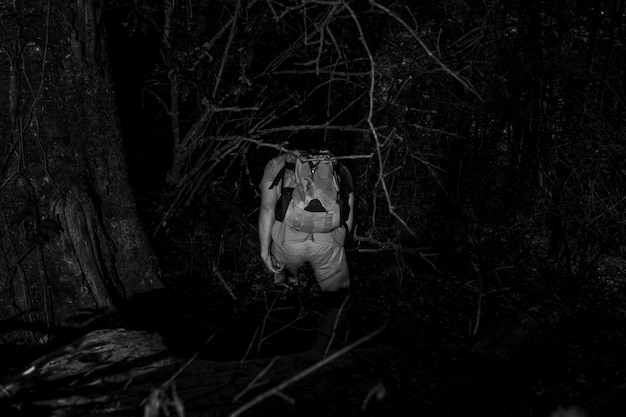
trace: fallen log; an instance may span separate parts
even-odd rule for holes
[[[5,379],[0,385],[0,405],[7,409],[12,409],[30,415],[60,415],[70,409],[66,415],[75,415],[72,410],[97,409],[101,407],[104,409],[125,399],[141,399],[146,395],[137,383],[166,368],[173,363],[173,359],[158,335],[140,331],[133,331],[122,329],[106,329],[92,332],[67,345],[36,360],[18,375]]]
[[[374,359],[365,360],[354,350],[358,343],[331,354],[325,359],[308,352],[280,357],[269,357],[243,361],[220,362],[174,357],[167,349],[158,334],[122,329],[107,329],[90,333],[74,342],[36,360],[21,373],[0,381],[0,415],[5,416],[137,416],[154,417],[167,415],[180,417],[240,415],[264,415],[271,410],[273,416],[300,414],[305,415],[344,415],[360,412],[385,397],[388,392],[389,376],[385,372],[385,366],[371,365],[378,362],[389,363],[394,356],[377,349]]]

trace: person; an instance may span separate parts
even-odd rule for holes
[[[348,212],[342,225],[326,233],[307,233],[295,230],[282,221],[276,220],[276,206],[280,198],[282,185],[272,186],[285,165],[289,153],[284,153],[267,162],[260,185],[261,191],[261,200],[258,224],[260,244],[260,255],[267,270],[274,274],[274,284],[297,283],[298,269],[308,262],[312,268],[317,282],[322,291],[321,295],[323,310],[322,319],[313,346],[314,351],[327,351],[333,334],[344,321],[347,311],[346,302],[349,297],[350,277],[344,244],[350,230],[352,230],[354,219],[354,187],[351,174],[343,164],[337,164],[338,173],[341,186],[340,194],[346,196]]]

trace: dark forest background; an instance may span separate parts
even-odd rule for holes
[[[291,291],[275,288],[259,257],[256,223],[260,196],[258,186],[266,162],[286,147],[327,147],[350,168],[356,183],[355,229],[346,246],[353,280],[352,339],[385,329],[370,343],[395,347],[416,368],[453,372],[436,383],[455,386],[452,402],[436,388],[432,408],[454,416],[474,391],[453,397],[474,380],[489,381],[479,398],[500,390],[498,381],[516,380],[499,415],[544,415],[561,405],[576,404],[610,413],[626,381],[624,310],[626,146],[626,4],[623,0],[429,1],[200,0],[178,1],[75,0],[63,3],[3,1],[0,7],[1,126],[0,161],[0,336],[9,354],[45,351],[92,329],[120,326],[158,331],[175,354],[223,361],[303,351],[302,328],[316,327],[318,291],[312,280]],[[396,390],[412,389],[397,373]],[[262,334],[270,316],[277,333]],[[219,335],[208,348],[204,341],[216,331]]]

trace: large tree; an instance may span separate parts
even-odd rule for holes
[[[127,176],[116,104],[104,48],[105,35],[100,26],[100,12],[93,0],[60,2],[34,0],[0,3],[0,104],[1,108],[0,213],[0,319],[14,317],[25,323],[40,326],[76,326],[103,315],[117,319],[120,306],[132,295],[161,285],[157,267],[137,215]]]

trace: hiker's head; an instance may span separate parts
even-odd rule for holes
[[[311,153],[316,151],[328,149],[329,144],[323,130],[315,130],[311,131],[302,132],[289,138],[289,142],[286,149],[293,150],[302,150]]]

